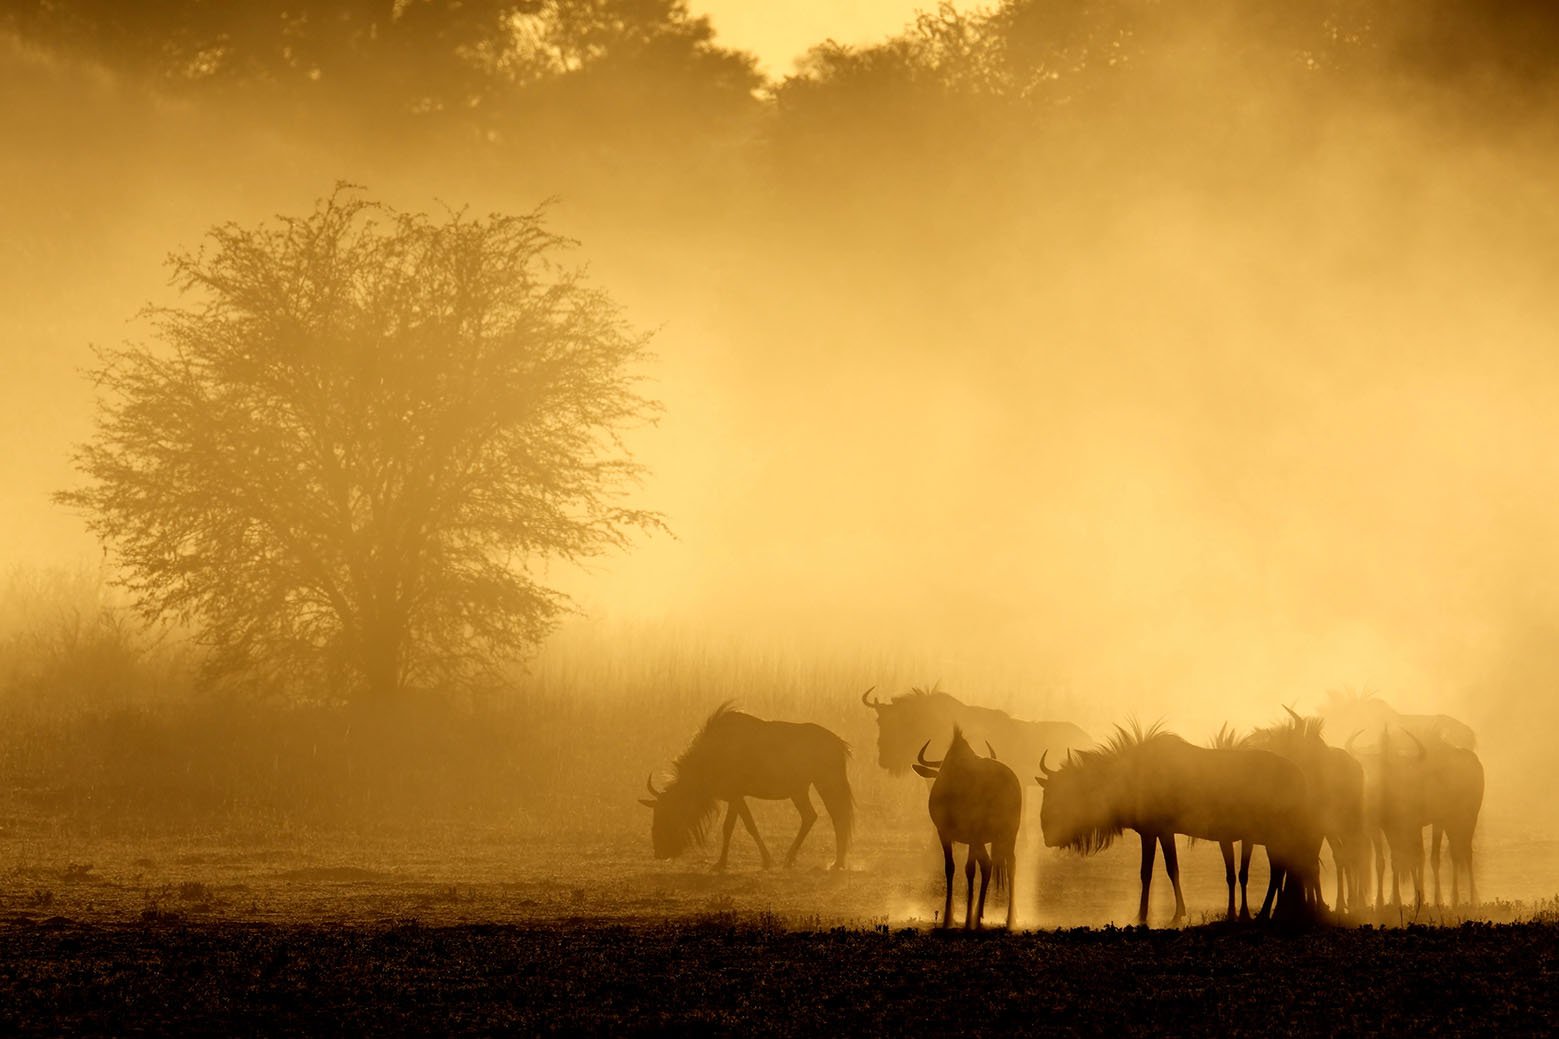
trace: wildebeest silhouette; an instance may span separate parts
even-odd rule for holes
[[[793,800],[802,822],[784,862],[792,866],[798,851],[817,818],[808,790],[815,785],[827,810],[835,832],[835,870],[844,868],[852,831],[854,804],[846,773],[849,747],[842,739],[818,724],[763,720],[735,709],[730,702],[718,707],[673,766],[674,778],[663,790],[655,790],[652,777],[646,784],[654,798],[640,801],[654,810],[651,833],[656,858],[673,858],[695,842],[701,844],[721,800],[728,804],[716,870],[725,868],[735,823],[739,818],[756,843],[764,869],[772,865],[769,854],[744,799]]]
[[[1335,738],[1347,734],[1363,734],[1362,745],[1369,746],[1382,731],[1410,734],[1422,741],[1437,738],[1452,746],[1471,750],[1476,748],[1476,736],[1471,727],[1456,718],[1443,714],[1405,714],[1397,711],[1377,695],[1365,692],[1332,690],[1328,694],[1327,704],[1318,712]]]
[[[1139,921],[1145,922],[1156,848],[1162,847],[1176,902],[1175,921],[1186,915],[1174,842],[1175,833],[1217,842],[1249,841],[1267,846],[1273,874],[1259,917],[1269,916],[1280,891],[1279,913],[1295,919],[1306,913],[1317,884],[1320,837],[1303,775],[1293,763],[1264,750],[1198,748],[1155,725],[1145,731],[1136,725],[1120,728],[1102,747],[1074,754],[1058,769],[1043,766],[1037,779],[1044,790],[1040,821],[1046,845],[1090,853],[1108,846],[1126,828],[1138,831],[1142,846]]]
[[[968,844],[965,872],[967,884],[965,929],[979,928],[989,886],[994,878],[998,894],[1005,889],[1008,896],[1006,925],[1010,930],[1014,924],[1015,898],[1012,882],[1015,866],[1015,849],[1022,811],[1022,787],[1015,773],[996,758],[994,749],[987,759],[976,754],[955,725],[945,758],[934,761],[924,758],[929,741],[920,748],[913,770],[934,781],[930,791],[928,808],[943,851],[946,892],[941,926],[951,927],[954,865],[953,843]],[[973,888],[976,863],[980,868],[981,884],[977,903]]]
[[[1064,722],[1019,720],[1003,711],[966,704],[947,693],[937,690],[916,689],[885,702],[872,696],[875,687],[862,694],[862,703],[876,712],[878,723],[878,766],[899,775],[912,769],[917,749],[930,740],[934,750],[955,725],[975,745],[985,741],[1001,749],[1003,760],[1019,772],[1033,772],[1045,751],[1063,755],[1070,749],[1084,749],[1095,742],[1077,726]]]
[[[1293,762],[1304,773],[1321,833],[1331,849],[1337,875],[1337,910],[1362,908],[1364,897],[1359,890],[1364,886],[1370,840],[1365,827],[1364,770],[1355,757],[1341,748],[1329,746],[1323,738],[1324,722],[1320,717],[1305,717],[1285,706],[1289,719],[1274,725],[1254,730],[1243,742],[1244,746],[1271,751]]]
[[[1452,905],[1459,901],[1459,877],[1467,874],[1470,902],[1477,904],[1471,845],[1484,792],[1484,772],[1476,753],[1432,735],[1426,741],[1409,732],[1396,737],[1385,727],[1375,747],[1356,751],[1376,786],[1377,821],[1390,852],[1392,868],[1391,904],[1401,907],[1401,884],[1410,877],[1414,886],[1415,913],[1424,901],[1423,864],[1423,827],[1432,827],[1433,900],[1440,905],[1439,856],[1442,837],[1449,839],[1452,865]],[[1383,855],[1376,844],[1377,906],[1384,905]]]

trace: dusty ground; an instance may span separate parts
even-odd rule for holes
[[[1097,1031],[1132,1024],[1180,1033],[1397,1031],[1536,1033],[1558,1026],[1559,842],[1496,827],[1479,838],[1481,904],[1473,911],[1396,911],[1302,934],[1220,923],[1224,880],[1216,847],[1181,846],[1190,928],[1167,930],[1172,901],[1161,874],[1154,883],[1153,932],[1117,928],[1134,917],[1137,889],[1135,839],[1090,858],[1025,846],[1017,886],[1020,935],[935,933],[942,877],[929,834],[908,817],[902,826],[863,829],[844,874],[827,871],[833,839],[821,822],[793,870],[760,871],[749,842],[739,833],[727,873],[712,873],[713,846],[670,863],[650,858],[646,816],[626,815],[585,833],[519,821],[503,826],[431,825],[368,833],[308,832],[268,824],[203,833],[90,832],[12,816],[0,832],[0,1033],[393,1031],[431,1033],[510,1031],[846,1033],[944,1029]],[[772,847],[787,843],[795,817],[769,805],[758,816]]]

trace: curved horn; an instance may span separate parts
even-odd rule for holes
[[[646,785],[649,793],[658,799],[662,795],[662,791],[656,790],[653,785],[653,771],[647,777]]]
[[[992,760],[997,760],[997,755],[989,741],[987,739],[986,744],[989,754],[989,758]]]
[[[1417,757],[1421,760],[1427,756],[1427,749],[1419,738],[1409,730],[1403,730],[1418,748],[1418,753]]]
[[[1038,766],[1042,775],[1047,778],[1053,775],[1059,770],[1051,769],[1047,766],[1047,760],[1048,750],[1042,751],[1042,756]]]
[[[1296,723],[1302,723],[1303,719],[1289,705],[1282,705],[1284,709]]]
[[[874,699],[870,699],[871,694],[875,689],[875,685],[863,693],[861,699],[863,704],[868,707],[879,710],[883,708],[884,705]]]
[[[1069,747],[1067,752],[1066,763],[1068,765],[1074,765],[1078,763],[1075,756],[1074,749]]]
[[[930,740],[928,739],[920,749],[917,755],[917,762],[924,767],[935,769],[940,768],[943,763],[941,759],[933,761],[927,760],[924,755],[929,746]]]
[[[1357,738],[1364,730],[1361,728],[1353,733],[1345,742],[1344,749],[1350,753],[1354,753],[1353,745]]]

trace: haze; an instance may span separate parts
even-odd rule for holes
[[[650,379],[664,416],[630,444],[651,473],[638,497],[671,527],[587,566],[547,569],[582,607],[534,663],[545,674],[577,646],[669,639],[787,661],[848,661],[852,686],[814,690],[849,707],[881,661],[884,679],[931,683],[1028,717],[1065,718],[1098,735],[1131,714],[1203,739],[1221,723],[1271,721],[1283,703],[1314,709],[1329,689],[1372,688],[1400,708],[1465,717],[1488,749],[1492,815],[1510,808],[1493,790],[1542,790],[1553,782],[1554,703],[1559,443],[1559,210],[1551,81],[1394,64],[1369,47],[1345,76],[1271,64],[1255,19],[1190,19],[1157,32],[1127,79],[1088,75],[1113,61],[1107,47],[1061,49],[1019,102],[939,61],[955,89],[803,57],[789,83],[790,59],[829,37],[862,51],[911,23],[909,5],[708,3],[716,47],[751,48],[772,78],[721,110],[675,69],[625,101],[613,79],[573,101],[540,100],[492,131],[438,126],[415,138],[342,110],[315,117],[261,90],[149,88],[99,54],[6,43],[0,151],[0,346],[8,363],[0,394],[0,555],[20,573],[94,572],[113,563],[50,493],[78,483],[69,452],[92,431],[91,347],[147,337],[141,306],[173,299],[162,257],[198,245],[209,226],[303,212],[341,180],[407,210],[525,211],[555,196],[549,218],[636,327],[655,330]],[[708,684],[709,704],[754,692]],[[706,706],[666,725],[690,732]]]

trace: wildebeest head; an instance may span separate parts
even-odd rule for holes
[[[957,718],[958,702],[948,695],[935,690],[915,690],[909,694],[884,702],[872,696],[874,687],[862,695],[862,703],[876,712],[878,723],[878,765],[896,775],[909,771],[915,763],[916,751],[927,738],[944,735]]]
[[[1144,729],[1133,721],[1129,727],[1117,726],[1115,735],[1098,748],[1078,753],[1069,752],[1065,763],[1055,769],[1048,766],[1048,754],[1041,755],[1039,775],[1035,777],[1044,792],[1041,807],[1041,828],[1047,847],[1069,847],[1087,854],[1108,847],[1122,831],[1121,812],[1132,800],[1129,770],[1122,758],[1136,755],[1158,741],[1182,742],[1156,723]]]
[[[651,833],[655,858],[662,860],[672,858],[680,854],[693,844],[702,845],[717,807],[713,799],[695,793],[690,786],[675,779],[663,790],[655,790],[652,776],[647,779],[647,787],[652,797],[640,799],[640,803],[653,810]]]
[[[1041,774],[1035,778],[1043,790],[1040,823],[1046,845],[1050,847],[1071,847],[1086,853],[1108,847],[1121,828],[1115,823],[1114,796],[1111,789],[1112,777],[1106,769],[1089,766],[1083,759],[1071,754],[1059,768],[1048,767],[1048,755],[1042,755],[1040,766]]]
[[[1363,730],[1368,734],[1363,742],[1367,745],[1373,742],[1373,736],[1384,728],[1400,738],[1409,733],[1421,740],[1441,739],[1452,746],[1472,750],[1476,745],[1476,733],[1465,723],[1446,714],[1406,714],[1397,711],[1378,696],[1368,693],[1334,691],[1328,694],[1328,702],[1321,712],[1328,722],[1331,731],[1339,733]]]

